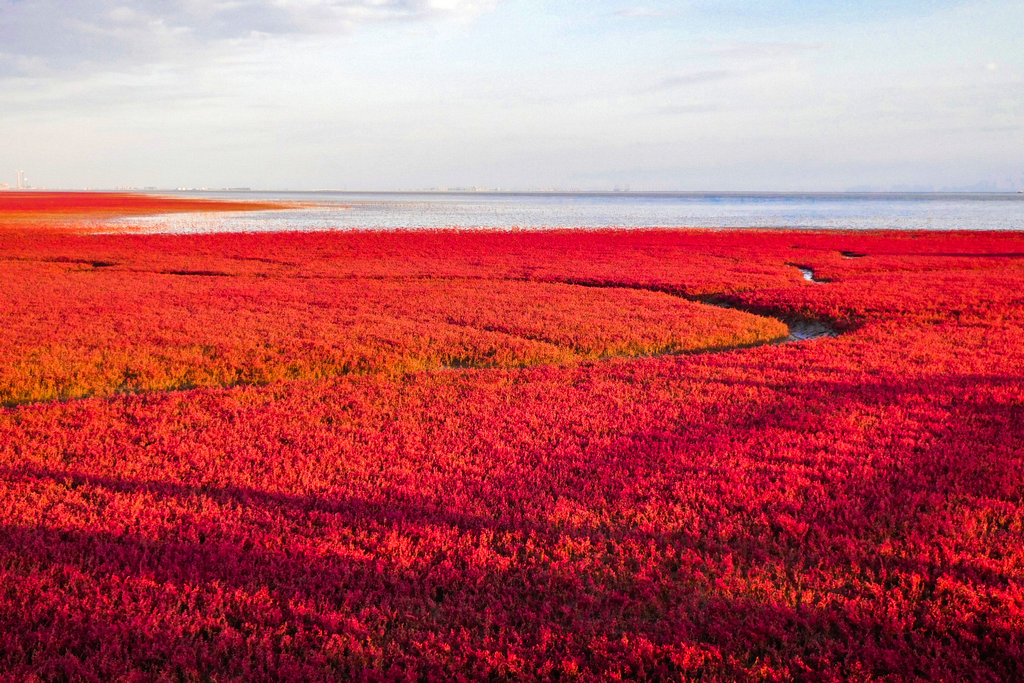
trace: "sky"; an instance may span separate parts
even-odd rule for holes
[[[858,190],[1024,189],[1024,4],[1020,0],[852,2],[745,0],[552,0],[147,0],[120,3],[91,0],[0,0],[0,182],[15,183],[15,169],[24,169],[32,186],[110,188],[124,186],[366,190],[446,188],[825,191]]]

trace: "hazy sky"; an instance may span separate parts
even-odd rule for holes
[[[31,184],[54,187],[175,186],[386,189],[476,185],[512,188],[755,189],[771,190],[970,186],[979,181],[1024,188],[1024,4],[1019,0],[944,2],[714,0],[673,2],[485,0],[154,0],[120,3],[91,0],[0,0],[0,182],[14,182],[14,168],[24,168]]]

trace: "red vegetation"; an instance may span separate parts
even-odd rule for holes
[[[124,193],[92,192],[0,192],[0,234],[13,228],[19,230],[49,228],[57,227],[66,232],[71,227],[64,220],[77,219],[74,229],[81,231],[89,228],[81,219],[99,220],[118,216],[188,212],[269,210],[286,208],[291,205],[278,202],[267,202],[199,199],[195,198]],[[60,221],[56,226],[46,221]]]
[[[0,241],[5,401],[130,390],[144,393],[0,408],[0,668],[15,678],[488,678],[622,678],[1015,680],[1021,676],[1024,642],[1024,236],[1017,234],[869,234],[667,230],[630,232],[245,234],[192,236],[84,236],[24,233]],[[840,337],[707,354],[644,356],[655,351],[692,350],[777,336],[776,322],[653,292],[720,296],[767,314],[828,319],[845,331]],[[63,372],[75,390],[50,394],[38,378]],[[809,266],[828,284],[805,283],[791,263]],[[190,383],[239,385],[160,392]]]
[[[0,403],[72,398],[121,392],[270,382],[278,379],[321,378],[356,372],[529,365],[614,356],[696,351],[756,344],[787,336],[784,323],[738,311],[709,307],[666,294],[625,288],[591,288],[565,284],[447,278],[341,279],[280,275],[275,277],[189,269],[150,271],[111,261],[60,262],[21,260],[0,264],[6,286],[0,293]]]

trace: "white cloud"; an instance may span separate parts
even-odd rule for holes
[[[364,24],[391,22],[415,22],[465,18],[492,9],[499,0],[240,0],[220,2],[147,0],[114,7],[101,0],[78,0],[72,3],[57,0],[0,0],[0,76],[93,72],[109,69],[128,68],[149,62],[208,51],[227,45],[237,48],[239,44],[263,37],[347,33]]]
[[[700,51],[708,55],[729,58],[747,59],[764,57],[768,58],[775,57],[782,57],[823,50],[826,46],[822,43],[780,42],[738,42],[736,43],[725,43],[712,46]]]
[[[729,69],[709,69],[676,74],[665,78],[648,90],[655,91],[677,88],[700,84],[726,80],[740,75],[740,71]]]
[[[613,13],[616,16],[627,18],[655,18],[677,16],[679,13],[675,11],[663,10],[641,7],[618,10]]]

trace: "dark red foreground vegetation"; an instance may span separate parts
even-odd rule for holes
[[[0,666],[12,678],[82,679],[602,678],[1015,680],[1024,674],[1024,242],[1022,234],[868,234],[665,230],[628,232],[239,234],[196,236],[76,236],[22,231],[0,241],[4,340],[7,408],[0,409]],[[826,319],[845,332],[836,338],[704,354],[646,356],[655,351],[699,350],[672,344],[712,333],[704,319],[773,339],[777,322],[654,293],[721,295],[766,314]],[[49,340],[60,341],[49,372],[70,363],[91,399],[48,401],[37,371]],[[328,360],[359,342],[367,362],[348,366]],[[804,282],[792,264],[810,266],[826,284]],[[247,377],[238,358],[261,362],[266,375]],[[204,387],[181,391],[189,367]],[[102,344],[119,348],[117,360],[103,361]],[[576,308],[587,316],[577,331],[571,325]]]

